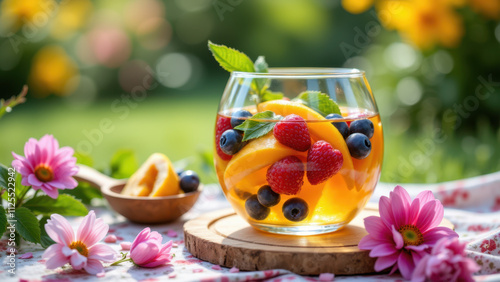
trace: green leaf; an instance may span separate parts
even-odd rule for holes
[[[256,72],[263,73],[268,73],[268,65],[265,60],[265,56],[259,56],[257,60],[255,61],[254,66]],[[268,86],[270,80],[266,78],[257,78],[253,81],[255,82],[256,91],[262,95],[264,91]],[[261,100],[262,102],[262,98],[261,96]]]
[[[240,125],[234,128],[240,130],[244,132],[244,136],[242,141],[245,141],[253,139],[258,138],[265,135],[271,131],[274,127],[277,121],[281,120],[283,117],[279,115],[275,115],[275,113],[271,111],[263,111],[265,112],[258,113],[253,116],[249,119],[248,119]]]
[[[40,239],[41,235],[40,227],[37,219],[35,215],[28,209],[24,207],[20,207],[15,210],[15,218],[18,222],[15,222],[16,230],[25,240],[31,242],[36,243],[40,243]]]
[[[284,96],[285,95],[281,92],[275,92],[267,90],[262,94],[261,98],[261,102],[264,102],[274,100],[281,100]]]
[[[87,183],[81,181],[77,187],[73,189],[69,189],[61,190],[60,193],[74,196],[77,199],[81,200],[82,203],[86,205],[90,205],[92,200],[92,199],[99,198],[103,198],[102,194],[99,189],[97,189],[93,187]]]
[[[21,184],[22,182],[22,175],[18,173],[17,172],[16,179],[15,189],[16,201],[16,205],[21,203],[18,202],[18,201],[20,197],[26,195],[27,191],[32,187],[30,186],[25,186]]]
[[[0,239],[5,232],[7,227],[7,217],[5,209],[0,204]]]
[[[111,169],[111,177],[119,179],[128,178],[139,169],[139,165],[133,151],[125,149],[121,149],[116,152],[113,156],[110,163]]]
[[[55,242],[47,233],[45,229],[45,225],[50,218],[49,216],[45,216],[40,219],[39,224],[40,229],[41,233],[40,243],[44,249],[45,248],[46,248],[53,244],[55,244]]]
[[[62,194],[58,196],[58,198],[54,199],[46,195],[41,196],[33,198],[24,203],[23,207],[27,208],[36,214],[50,215],[56,213],[67,216],[82,216],[88,214],[88,210],[81,202],[70,195]]]
[[[2,164],[0,164],[0,190],[3,189],[7,189],[8,183],[8,179],[9,177],[8,172],[8,168]]]
[[[241,52],[223,45],[218,45],[213,43],[209,40],[208,45],[209,49],[216,60],[220,65],[224,69],[229,72],[237,71],[246,72],[255,72],[254,65],[248,56]]]
[[[327,95],[318,91],[305,91],[298,95],[293,101],[299,101],[321,114],[322,116],[326,116],[329,114],[341,114],[338,104],[334,101]]]

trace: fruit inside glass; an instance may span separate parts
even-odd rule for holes
[[[309,235],[333,232],[348,224],[364,207],[374,190],[380,175],[383,153],[383,135],[381,121],[375,101],[364,72],[356,69],[324,68],[274,68],[265,73],[232,72],[223,94],[216,119],[214,156],[217,175],[221,186],[227,198],[237,213],[255,228],[274,233],[297,235]]]

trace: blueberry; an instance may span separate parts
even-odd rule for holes
[[[267,207],[271,207],[277,205],[280,201],[281,198],[279,194],[273,191],[269,185],[264,185],[266,186],[263,186],[258,190],[257,195],[259,201],[263,206]]]
[[[182,169],[178,169],[177,171],[176,169],[176,173],[180,178],[180,175],[185,171]]]
[[[234,188],[235,193],[237,197],[243,200],[245,200],[251,196],[252,194],[248,192],[241,190],[237,188]]]
[[[349,136],[346,141],[351,156],[357,159],[363,159],[367,157],[370,153],[371,151],[371,143],[367,136],[363,134],[359,133],[354,133]]]
[[[303,220],[307,217],[308,213],[308,206],[306,202],[300,198],[291,198],[284,203],[283,206],[282,210],[285,217],[286,218],[291,221],[298,222]]]
[[[349,128],[346,122],[332,122],[332,123],[338,130],[344,138],[345,139],[348,137],[349,133]],[[343,117],[341,115],[337,114],[330,114],[326,116],[326,119],[342,119]]]
[[[270,209],[269,208],[262,205],[258,200],[258,199],[257,195],[252,195],[246,200],[245,204],[245,208],[247,212],[248,215],[252,218],[256,220],[262,220],[266,218],[269,214],[270,213]]]
[[[349,134],[359,133],[363,134],[369,138],[369,139],[373,137],[374,131],[374,126],[372,122],[370,120],[366,119],[359,119],[361,120],[356,120],[351,123],[349,129]]]
[[[233,129],[229,129],[224,132],[221,136],[220,141],[220,147],[223,152],[228,155],[233,155],[237,153],[244,145],[245,143],[242,142],[243,135],[242,133],[238,131]]]
[[[232,114],[231,121],[230,121],[232,128],[233,128],[243,123],[246,119],[247,118],[252,117],[252,115],[249,111],[243,110],[238,110]]]
[[[197,190],[199,186],[200,182],[198,175],[193,171],[192,170],[189,170],[182,172],[180,176],[180,188],[186,193],[193,192]]]

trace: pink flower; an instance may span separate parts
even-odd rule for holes
[[[465,257],[465,249],[466,243],[460,243],[457,238],[452,239],[444,238],[437,242],[433,248],[431,253],[424,256],[417,265],[413,274],[412,279],[413,282],[421,282],[426,280],[435,281],[474,281],[471,274],[481,269],[472,259]]]
[[[172,241],[168,241],[168,242],[162,245],[162,237],[159,233],[155,231],[151,232],[149,226],[140,232],[135,239],[132,244],[130,250],[130,257],[133,262],[137,265],[144,267],[155,267],[170,262],[172,258],[171,250],[172,246]]]
[[[480,246],[481,250],[481,252],[486,253],[486,252],[490,253],[492,251],[496,249],[496,244],[494,240],[490,239],[491,240],[485,239]]]
[[[97,244],[107,233],[109,226],[104,223],[102,219],[96,219],[94,211],[90,211],[88,215],[84,217],[83,221],[80,225],[77,232],[76,237],[72,228],[67,220],[60,215],[56,214],[51,215],[51,219],[46,222],[45,229],[47,233],[56,243],[50,246],[43,254],[42,258],[46,260],[45,264],[48,269],[54,269],[69,263],[77,270],[83,269],[91,274],[97,274],[103,272],[103,266],[101,262],[110,262],[115,259],[116,253],[112,248],[104,244]]]
[[[76,165],[76,158],[73,157],[74,150],[69,147],[64,147],[60,148],[57,140],[51,135],[45,135],[38,141],[31,137],[25,145],[24,150],[25,157],[12,153],[15,159],[11,164],[22,176],[22,185],[31,186],[35,190],[41,189],[49,196],[55,199],[58,195],[58,189],[72,189],[76,187],[78,183],[72,176],[78,172],[78,168]]]
[[[390,193],[390,198],[383,196],[379,200],[380,217],[371,216],[364,219],[365,227],[369,234],[360,241],[359,248],[363,250],[371,250],[369,256],[378,258],[375,264],[375,270],[380,271],[392,267],[391,274],[399,269],[404,279],[410,279],[414,268],[431,247],[435,245],[440,238],[454,238],[459,236],[454,231],[446,227],[438,227],[442,220],[444,211],[442,204],[433,195],[431,191],[423,191],[412,201],[406,190],[400,186],[396,186],[394,191]]]

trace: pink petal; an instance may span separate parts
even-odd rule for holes
[[[396,244],[395,246],[398,250],[404,247],[404,241],[402,236],[392,225],[392,232],[394,243]]]
[[[91,246],[95,244],[104,238],[108,231],[109,227],[102,219],[96,219],[95,213],[91,210],[80,225],[77,232],[77,239],[83,242],[86,246]]]
[[[220,265],[213,265],[211,268],[214,270],[221,270],[222,269]]]
[[[374,267],[375,271],[379,272],[390,267],[396,263],[399,255],[398,253],[387,256],[381,257],[380,257],[377,259]]]
[[[53,187],[47,183],[43,183],[43,185],[41,187],[42,191],[43,191],[50,197],[54,199],[57,199],[58,195],[58,189],[54,187]]]
[[[117,242],[117,238],[116,235],[112,234],[111,234],[107,236],[106,236],[104,240],[105,243],[115,243]]]
[[[318,278],[319,278],[319,281],[333,281],[334,277],[334,274],[330,273],[321,273]]]
[[[234,267],[233,267],[228,271],[231,273],[238,273],[240,270],[238,268]]]
[[[365,228],[370,235],[379,240],[388,240],[391,236],[390,231],[383,223],[380,217],[375,216],[372,216],[365,218],[364,221]]]
[[[454,231],[449,228],[445,227],[435,227],[422,234],[425,243],[431,246],[435,244],[441,239],[446,237],[451,239],[452,238],[458,238],[458,234]]]
[[[199,273],[203,272],[203,269],[202,269],[196,268],[198,269],[193,269],[192,272],[195,273]]]
[[[130,257],[133,261],[135,263],[139,265],[145,264],[151,262],[156,258],[159,253],[160,250],[156,244],[148,241],[140,243],[138,245],[131,249],[130,253]]]
[[[116,252],[110,246],[102,244],[95,244],[95,245],[89,248],[88,258],[91,259],[95,259],[100,260],[106,262],[112,262],[116,257]]]
[[[69,258],[63,255],[61,250],[64,245],[58,244],[53,244],[47,248],[41,258],[45,260],[45,264],[48,269],[54,269],[58,267],[62,266],[69,262]]]
[[[63,178],[58,178],[60,179],[50,181],[49,183],[53,186],[58,189],[71,189],[76,187],[77,185],[78,187],[78,182],[74,179],[71,177],[67,177]]]
[[[172,230],[168,230],[167,235],[169,237],[173,238],[178,236],[178,233],[176,231]]]
[[[414,263],[412,259],[411,255],[404,251],[400,253],[397,264],[398,264],[398,268],[403,277],[408,280],[411,279],[411,276],[415,267]]]
[[[66,219],[60,215],[56,214],[52,214],[50,219],[48,220],[46,226],[45,224],[45,229],[48,235],[56,242],[64,245],[69,246],[74,239],[74,233],[72,227]]]
[[[24,254],[23,254],[18,257],[20,259],[28,259],[33,258],[33,254],[32,252],[28,252]]]
[[[392,209],[395,222],[396,229],[400,229],[400,226],[405,225],[408,221],[408,204],[405,199],[398,195],[400,194],[392,193],[391,194]],[[403,191],[405,191],[404,188]],[[401,186],[396,186],[399,187]]]
[[[34,175],[33,173],[28,176],[28,181],[31,185],[40,186],[44,183],[38,179],[35,175],[35,173]]]
[[[121,249],[122,250],[130,250],[132,246],[133,246],[131,242],[122,242],[120,243]]]
[[[435,200],[435,198],[433,194],[430,190],[426,190],[419,193],[415,198],[420,200],[420,201],[421,206],[423,206],[427,203],[431,201]]]
[[[379,245],[372,249],[369,255],[371,257],[380,257],[390,255],[395,253],[399,250],[396,250],[394,245],[388,244],[379,244]]]
[[[415,223],[416,227],[421,231],[419,232],[424,232],[428,230],[430,228],[431,224],[434,220],[435,215],[436,217],[435,210],[436,203],[435,201],[431,201],[422,206],[422,211],[424,211],[420,213]],[[441,218],[439,221],[443,220]]]
[[[358,245],[358,248],[362,250],[370,250],[379,245],[382,241],[375,239],[370,235],[366,235],[366,236],[362,238]]]
[[[417,264],[415,269],[413,272],[411,281],[414,282],[424,282],[426,278],[426,275],[425,270],[427,266],[428,256],[422,258],[418,264]]]
[[[137,235],[133,242],[131,246],[131,248],[135,248],[138,244],[146,240],[149,236],[150,232],[150,228],[148,227],[146,227]]]
[[[81,269],[86,266],[87,262],[87,258],[79,253],[77,252],[76,252],[72,254],[70,258],[70,263],[74,269],[80,270]]]
[[[72,148],[68,147],[64,147],[60,149],[59,149],[56,154],[52,159],[50,163],[51,166],[56,167],[60,166],[61,164],[71,158],[74,153],[74,151]]]
[[[408,223],[414,225],[420,213],[420,200],[417,198],[413,200],[413,201],[411,204],[408,216]]]
[[[96,275],[100,273],[104,273],[104,269],[102,264],[99,260],[95,259],[88,259],[86,266],[84,266],[85,271],[86,271],[90,274]]]
[[[444,210],[443,206],[440,201],[436,200],[433,201],[436,203],[435,208],[435,214],[434,218],[430,224],[429,228],[433,228],[438,226],[441,223],[444,216]]]
[[[417,246],[409,245],[405,247],[405,248],[409,250],[411,250],[417,252],[422,252],[429,248],[429,245],[425,244],[422,244]]]
[[[170,273],[168,276],[168,278],[175,278],[176,277],[176,273]]]
[[[382,220],[385,224],[387,228],[390,228],[392,224],[393,226],[395,223],[394,217],[393,215],[391,203],[390,199],[384,196],[382,196],[379,201],[379,210],[380,216]]]
[[[105,277],[105,272],[103,271],[104,272],[100,272],[96,274],[96,277],[100,278]]]
[[[399,185],[397,185],[394,190],[394,193],[400,197],[405,207],[409,207],[411,202],[411,198],[407,191],[401,186]]]

